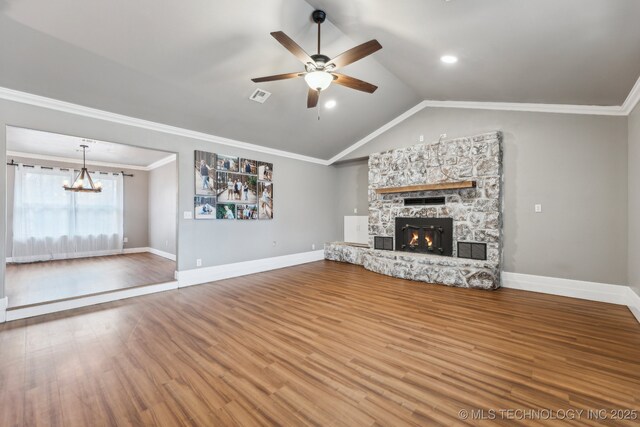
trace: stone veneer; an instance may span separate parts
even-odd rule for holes
[[[500,131],[475,136],[415,145],[411,147],[373,154],[369,158],[369,248],[357,247],[340,244],[328,244],[325,248],[325,257],[329,259],[360,264],[367,269],[392,276],[453,286],[493,289],[500,287],[500,278],[502,251],[502,148]],[[372,250],[374,236],[395,236],[395,218],[399,217],[412,217],[453,218],[453,257],[392,251]],[[470,189],[412,192],[381,195],[374,192],[378,188],[437,183],[467,180],[475,180],[478,187]],[[457,258],[457,241],[487,243],[487,261],[482,261]],[[404,206],[404,197],[439,197],[445,196],[446,204],[439,206]]]

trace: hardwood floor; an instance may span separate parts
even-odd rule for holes
[[[56,314],[0,325],[0,426],[198,425],[203,426],[245,425],[419,426],[474,424],[478,421],[458,418],[461,409],[640,410],[640,327],[626,307],[507,289],[491,292],[422,284],[378,275],[357,266],[324,261]],[[558,425],[559,421],[502,419],[498,416],[491,424],[508,425]],[[580,419],[565,420],[572,425],[599,425],[584,412]],[[637,421],[610,420],[610,425],[637,425]]]
[[[150,253],[129,254],[21,264],[6,264],[5,288],[10,308],[122,289],[158,283],[174,281],[175,262]]]

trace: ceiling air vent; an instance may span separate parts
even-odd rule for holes
[[[264,103],[271,95],[271,93],[261,89],[256,89],[249,99],[250,99],[259,103]]]

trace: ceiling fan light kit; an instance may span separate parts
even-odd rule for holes
[[[333,76],[329,73],[324,71],[313,71],[305,74],[304,78],[308,86],[312,89],[319,91],[325,90],[330,85],[333,80]]]
[[[305,71],[296,73],[287,73],[252,79],[255,83],[289,79],[303,76],[309,88],[307,100],[307,108],[313,108],[317,106],[320,93],[328,88],[332,82],[353,89],[369,93],[375,92],[377,86],[349,76],[334,72],[339,68],[346,66],[371,54],[382,48],[379,42],[374,39],[348,50],[333,58],[327,56],[320,53],[321,33],[321,24],[326,20],[326,13],[321,10],[315,10],[312,14],[312,19],[318,25],[317,54],[309,55],[295,42],[282,31],[272,32],[272,36],[304,64]]]

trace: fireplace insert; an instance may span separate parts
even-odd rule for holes
[[[397,217],[395,220],[395,231],[396,251],[427,253],[446,256],[452,256],[453,252],[453,222],[452,218],[403,218]]]

